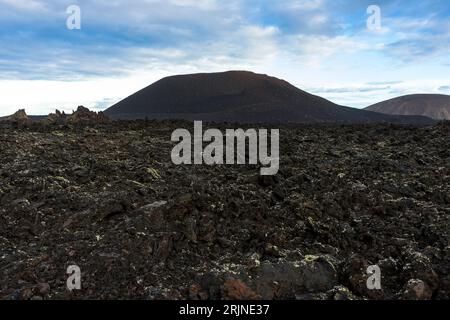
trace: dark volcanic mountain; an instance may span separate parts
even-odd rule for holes
[[[288,123],[346,122],[359,123],[382,122],[417,123],[428,123],[430,119],[423,117],[410,117],[392,116],[340,106],[320,97],[308,93],[297,88],[285,81],[265,75],[241,71],[232,71],[222,73],[198,74],[174,76],[165,78],[141,90],[106,110],[105,114],[114,119],[141,119],[147,117],[151,119],[175,119],[251,123],[259,122],[276,123]]]
[[[410,95],[399,97],[372,105],[366,108],[366,110],[394,115],[420,115],[429,117],[436,120],[450,120],[450,95],[428,94],[416,94],[414,95]]]

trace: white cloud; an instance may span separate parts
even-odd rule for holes
[[[332,55],[339,54],[352,53],[358,51],[366,50],[370,48],[370,45],[358,39],[351,38],[346,36],[339,36],[333,37],[322,35],[321,36],[315,35],[297,35],[288,37],[283,43],[286,47],[286,50],[291,54],[294,61],[302,63],[309,66],[319,66]]]
[[[305,11],[311,10],[315,10],[323,6],[323,0],[295,0],[293,1],[279,1],[279,6],[282,8],[286,10],[307,10]]]
[[[0,0],[0,5],[5,5],[13,8],[18,10],[29,11],[43,11],[46,9],[46,5],[42,1],[30,0]]]
[[[217,3],[215,0],[169,0],[169,2],[175,5],[181,6],[192,7],[200,9],[211,9],[215,7],[216,7]]]

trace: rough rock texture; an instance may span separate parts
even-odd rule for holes
[[[68,117],[67,122],[69,124],[95,124],[106,123],[110,121],[108,117],[102,112],[98,112],[98,113],[91,111],[89,109],[82,106],[79,106],[75,112]]]
[[[26,115],[25,109],[21,109],[12,115],[5,118],[5,120],[16,125],[23,126],[29,125],[31,122],[31,118],[30,120],[27,114]]]
[[[56,110],[55,113],[52,113],[48,115],[46,119],[43,120],[43,123],[48,124],[63,124],[67,122],[68,116],[63,112],[58,111],[60,110]]]
[[[174,129],[184,127],[192,130],[192,123],[140,121],[76,126],[34,124],[28,127],[16,128],[7,123],[0,123],[0,152],[2,159],[0,172],[0,297],[6,299],[136,298],[141,299],[253,299],[262,298],[285,299],[450,299],[450,124],[444,123],[429,127],[405,127],[389,125],[357,126],[288,126],[280,129],[280,173],[273,177],[260,177],[258,166],[174,166],[170,159],[170,136]],[[78,264],[82,273],[82,290],[69,292],[66,287],[66,268]],[[368,290],[366,268],[377,263],[382,272],[382,290]]]

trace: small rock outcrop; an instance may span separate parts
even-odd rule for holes
[[[48,124],[63,124],[66,122],[67,118],[67,116],[64,111],[62,112],[61,112],[58,110],[56,110],[55,113],[50,113],[44,121],[43,119],[43,123]]]
[[[17,111],[17,112],[10,116],[6,118],[6,122],[7,121],[14,124],[21,125],[28,125],[32,122],[30,118],[28,116],[25,111],[25,109],[21,109]]]
[[[111,122],[109,118],[101,112],[97,113],[89,110],[87,107],[79,106],[71,115],[67,115],[64,111],[62,112],[56,109],[55,113],[51,113],[41,122],[46,125],[51,125],[78,124],[99,124]]]
[[[72,124],[81,124],[102,123],[106,123],[110,122],[110,119],[102,112],[98,112],[98,113],[91,111],[87,108],[82,106],[79,106],[77,110],[71,115],[67,118],[67,123]]]

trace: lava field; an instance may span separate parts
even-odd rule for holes
[[[280,127],[280,170],[276,176],[260,176],[260,167],[253,165],[173,165],[170,156],[172,148],[171,133],[177,128],[190,128],[193,123],[170,121],[123,121],[89,125],[66,125],[34,123],[22,127],[3,122],[0,126],[0,299],[274,299],[450,299],[450,124],[444,122],[433,126],[369,125],[286,125]],[[81,271],[81,289],[69,291],[67,287],[67,267],[77,265]],[[367,285],[367,268],[378,265],[381,272],[381,290],[370,290]],[[234,128],[231,124],[214,124],[221,128]]]

